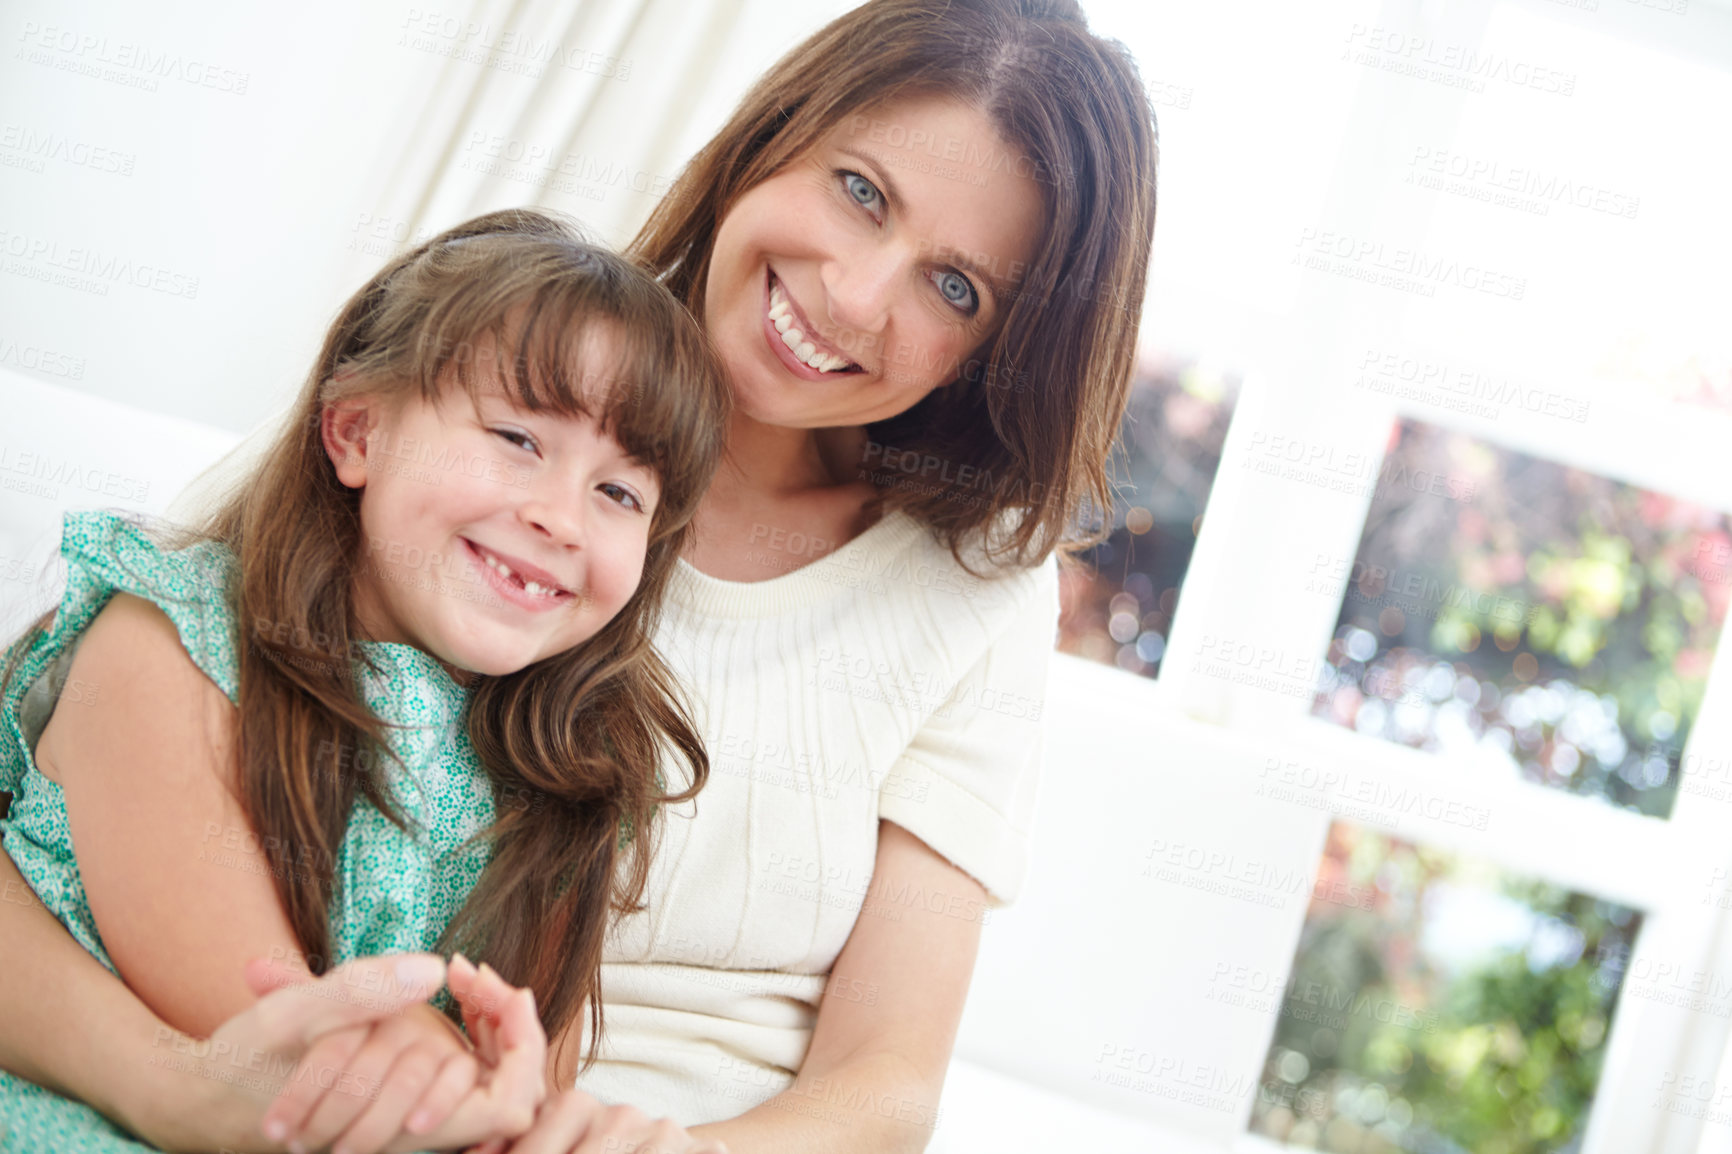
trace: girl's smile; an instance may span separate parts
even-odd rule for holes
[[[474,403],[453,379],[435,405],[413,397],[390,405],[365,397],[333,403],[327,411],[327,446],[343,484],[362,489],[360,515],[366,548],[356,580],[355,613],[368,638],[419,647],[451,667],[494,676],[511,673],[589,640],[629,602],[641,579],[659,486],[654,470],[633,458],[590,417],[522,408],[506,391],[502,374],[490,367],[481,378]],[[585,348],[586,363],[608,364],[608,340],[597,338]],[[476,349],[477,365],[492,365],[490,339]],[[400,457],[413,445],[414,465],[393,458]]]
[[[556,608],[576,595],[573,591],[559,584],[552,574],[527,562],[485,548],[466,538],[460,538],[483,577],[502,597],[534,612],[543,612]]]

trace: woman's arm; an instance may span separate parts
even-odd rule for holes
[[[237,1064],[211,1055],[220,1043],[222,1054],[238,1055],[238,1069],[289,1070],[319,1040],[349,1029],[364,1028],[418,1004],[438,985],[439,959],[419,954],[356,959],[312,983],[268,994],[214,1032],[209,1047],[167,1026],[80,945],[37,900],[9,857],[0,852],[0,970],[12,995],[0,1022],[0,1067],[65,1096],[83,1101],[153,1145],[170,1150],[244,1151],[281,1148],[262,1139],[260,1122],[270,1104],[270,1094],[246,1089],[231,1076]],[[525,1024],[507,1024],[500,1067],[491,1071],[486,1085],[467,1095],[441,1130],[466,1136],[521,1131],[540,1096],[545,1049],[533,1044],[533,1004]],[[474,1010],[474,1014],[503,1014],[511,1008],[497,998]],[[258,989],[279,985],[293,974],[279,968]],[[423,972],[406,976],[397,968],[406,959]],[[424,1148],[425,1142],[394,1141],[393,1148]]]
[[[806,1057],[792,1087],[736,1118],[691,1128],[692,1135],[724,1140],[735,1154],[924,1151],[937,1119],[940,1096],[977,953],[986,890],[898,824],[882,821],[873,878],[861,915],[832,970]]]
[[[0,1021],[0,1067],[63,1095],[84,1101],[124,1128],[165,1149],[260,1149],[259,1123],[270,1097],[244,1091],[207,1046],[190,1046],[191,1038],[167,1026],[93,956],[39,903],[9,857],[0,852],[0,966],[12,996]],[[422,957],[419,982],[403,981],[396,968],[402,957],[360,959],[299,990],[278,990],[219,1027],[213,1037],[226,1051],[277,1071],[291,1064],[321,1035],[378,1021],[424,999],[437,983],[438,959]]]
[[[50,1070],[21,1052],[12,1054],[19,1073],[79,1097],[126,1126],[149,1131],[162,1088],[135,1099],[131,1092],[154,1072],[195,1070],[200,1064],[184,1033],[207,1038],[256,1003],[245,976],[248,958],[277,958],[291,979],[311,979],[277,897],[269,863],[235,794],[236,714],[229,700],[191,660],[166,614],[145,600],[118,593],[91,623],[73,661],[72,678],[101,690],[93,702],[61,701],[36,745],[37,767],[62,790],[84,890],[103,945],[126,984],[94,984],[96,1004],[109,1006],[123,993],[143,1004],[123,1006],[136,1040],[147,1032],[149,1050],[122,1066],[103,1066],[115,1079],[65,1085],[61,1055],[49,1051]],[[300,1099],[311,1134],[334,1136],[358,1124],[364,1132],[391,1135],[424,1093],[448,1102],[469,1094],[479,1073],[465,1040],[444,1016],[425,1004],[408,1004],[374,1027],[345,1031],[324,1047],[329,1065],[348,1074],[342,1081],[322,1080]],[[224,1102],[256,1123],[266,1099],[229,1094]],[[14,1051],[63,1034],[61,1027],[35,1035],[11,1033]],[[61,990],[61,1003],[80,1016],[93,1013],[75,990]],[[201,1128],[208,1110],[170,1115],[167,1122]],[[217,1072],[239,1085],[265,1082],[244,1068]],[[102,1047],[113,1047],[112,1031],[97,1024]],[[99,964],[86,955],[79,973]],[[194,1100],[214,1089],[192,1087]]]
[[[5,1013],[0,1014],[0,1067],[66,1096],[82,1100],[116,1122],[136,1132],[147,1133],[154,1121],[150,1107],[162,1101],[160,1067],[151,1064],[152,1042],[166,1027],[132,992],[71,937],[63,925],[42,906],[9,857],[0,852],[0,968],[10,993]]]

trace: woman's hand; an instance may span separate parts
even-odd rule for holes
[[[458,954],[446,975],[459,1003],[474,1049],[445,1017],[426,1005],[367,1026],[333,1031],[312,1045],[261,1123],[266,1136],[293,1149],[331,1149],[345,1154],[455,1147],[490,1138],[515,1136],[528,1128],[545,1093],[543,1074],[547,1046],[530,991],[512,988],[484,964],[479,970]]]
[[[465,1154],[728,1154],[728,1148],[719,1140],[696,1137],[669,1119],[652,1119],[636,1108],[625,1106],[607,1106],[581,1091],[567,1090],[546,1102],[536,1116],[533,1128],[514,1141],[496,1140],[473,1147]]]
[[[266,1137],[295,1149],[333,1149],[334,1154],[376,1154],[410,1122],[431,1128],[424,1120],[437,1102],[454,1104],[476,1086],[479,1066],[467,1042],[447,1018],[428,1004],[417,1004],[378,1022],[327,1033],[314,1042],[260,1123]]]
[[[209,1039],[197,1040],[159,1025],[149,1063],[155,1075],[154,1112],[139,1128],[143,1137],[161,1148],[191,1151],[280,1151],[283,1147],[260,1134],[260,1119],[287,1070],[325,1034],[360,1028],[416,1006],[438,989],[445,968],[441,960],[431,955],[397,955],[357,959],[313,981],[262,961],[249,964],[246,978],[263,995],[250,1007],[221,1024]]]

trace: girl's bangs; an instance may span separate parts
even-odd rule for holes
[[[460,293],[429,312],[408,374],[427,398],[436,399],[450,373],[474,403],[483,391],[501,386],[515,403],[530,411],[594,419],[632,457],[660,473],[664,489],[683,485],[689,473],[702,468],[717,416],[713,370],[694,321],[677,304],[638,279],[636,271],[588,260],[556,277],[513,278],[503,271],[484,300]]]

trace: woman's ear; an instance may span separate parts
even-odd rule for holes
[[[376,399],[365,395],[328,402],[321,410],[320,424],[322,441],[340,482],[348,488],[362,489],[367,481],[370,462],[369,443],[373,433],[378,430],[381,407]]]

